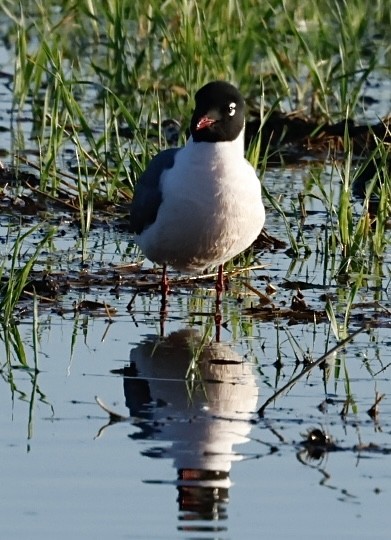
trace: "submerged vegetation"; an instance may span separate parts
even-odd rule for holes
[[[317,536],[384,538],[390,483],[386,461],[391,455],[389,382],[391,365],[390,330],[391,79],[390,0],[0,0],[0,365],[2,438],[3,536],[9,538],[106,538],[258,538],[261,530],[266,537],[301,538],[316,531]],[[215,317],[215,275],[184,276],[171,273],[167,312],[160,311],[160,270],[145,262],[127,230],[130,200],[141,172],[158,149],[185,142],[195,93],[205,82],[226,79],[238,85],[247,102],[246,149],[248,159],[258,169],[266,210],[266,229],[251,249],[226,264],[227,289],[221,305],[221,320]]]
[[[389,280],[389,262],[384,259],[390,239],[388,228],[391,196],[390,173],[390,128],[386,116],[383,81],[390,81],[391,51],[388,37],[391,24],[389,5],[385,0],[332,0],[301,2],[297,0],[245,1],[153,1],[146,3],[139,0],[22,2],[0,1],[0,18],[3,44],[12,61],[13,69],[4,64],[11,110],[9,128],[10,135],[2,177],[2,199],[11,201],[4,212],[19,213],[12,201],[21,197],[33,202],[31,212],[56,226],[64,212],[77,225],[81,240],[82,264],[88,261],[88,240],[92,225],[109,222],[123,224],[137,177],[158,148],[184,142],[195,91],[209,80],[224,79],[237,83],[247,100],[249,112],[247,147],[248,157],[259,169],[269,213],[279,221],[278,238],[287,243],[293,267],[314,256],[323,287],[337,287],[315,312],[325,312],[337,340],[347,337],[357,296],[375,286],[380,300]],[[13,312],[41,249],[49,245],[54,233],[43,235],[33,255],[20,269],[16,264],[27,233],[10,239],[11,262],[2,265],[1,321],[7,326],[12,323]],[[287,193],[283,182],[267,182],[270,168],[283,172],[289,164],[300,168],[307,162],[308,173],[298,193]],[[295,273],[292,290],[314,278]],[[314,204],[322,217],[321,225],[308,216]],[[304,319],[313,320],[314,312],[302,305]],[[267,317],[261,303],[260,309],[251,310],[253,316]],[[234,262],[248,266],[252,259],[245,256]],[[320,225],[314,245],[313,228]]]

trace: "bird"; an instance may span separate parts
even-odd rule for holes
[[[130,210],[130,230],[134,235],[135,241],[149,260],[163,267],[161,284],[162,304],[168,291],[167,265],[183,273],[200,273],[208,268],[219,267],[216,288],[218,303],[224,288],[223,279],[223,265],[249,247],[256,239],[264,226],[265,215],[260,182],[255,170],[244,156],[245,102],[239,90],[229,82],[219,80],[209,82],[195,93],[195,105],[190,124],[190,136],[184,146],[166,149],[158,153],[151,161],[136,183]]]

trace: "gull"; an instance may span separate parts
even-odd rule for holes
[[[216,286],[218,306],[223,288],[223,265],[249,247],[259,235],[265,222],[265,212],[262,198],[260,181],[244,154],[245,100],[235,86],[225,81],[213,81],[202,87],[195,95],[195,106],[190,125],[190,137],[183,147],[163,150],[154,157],[137,182],[130,210],[130,231],[134,233],[134,239],[149,260],[163,266],[161,288],[163,305],[168,291],[167,265],[183,273],[200,273],[209,267],[218,267]]]

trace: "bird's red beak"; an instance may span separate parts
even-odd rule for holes
[[[203,116],[197,123],[196,125],[196,129],[197,131],[208,127],[212,125],[217,121],[207,116]]]

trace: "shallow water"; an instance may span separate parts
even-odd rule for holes
[[[326,371],[316,368],[267,408],[262,419],[256,411],[274,392],[302,369],[300,362],[307,354],[315,360],[336,344],[327,321],[289,325],[287,320],[262,321],[244,315],[244,307],[257,299],[251,295],[238,305],[236,293],[247,294],[238,280],[232,280],[230,292],[224,297],[221,343],[215,343],[212,318],[205,314],[213,312],[213,289],[201,288],[194,290],[173,288],[165,328],[166,339],[160,339],[159,296],[150,292],[137,295],[131,314],[126,311],[132,288],[122,290],[118,297],[97,286],[87,291],[72,290],[59,300],[64,308],[83,299],[105,301],[118,310],[111,324],[106,315],[55,313],[58,306],[50,306],[39,313],[38,373],[21,367],[16,357],[2,370],[0,466],[3,490],[2,531],[6,538],[53,538],[179,538],[312,538],[315,530],[318,538],[388,538],[387,511],[391,478],[387,471],[390,451],[390,406],[386,398],[380,403],[380,415],[375,422],[366,412],[374,403],[376,392],[388,393],[391,354],[388,324],[361,334],[340,353],[331,358]],[[302,445],[308,431],[321,427],[336,443],[335,451],[313,453]],[[289,267],[289,257],[279,252],[265,254],[260,258],[271,266],[265,271],[277,286]],[[120,238],[114,231],[102,243],[107,264],[124,262]],[[30,368],[34,366],[32,316],[25,317],[18,326]],[[108,414],[95,402],[95,395],[124,419],[110,424]],[[318,290],[305,291],[307,301],[319,303]],[[275,302],[287,300],[295,293],[280,289]],[[347,397],[347,380],[354,400],[341,417]],[[193,359],[197,359],[192,377],[186,373]],[[95,250],[96,263],[91,262],[91,269],[103,266]],[[255,274],[252,284],[262,289],[262,281]],[[93,233],[90,240],[93,246],[101,245]],[[70,244],[70,235],[60,243]],[[209,332],[203,347],[203,336]]]
[[[71,288],[55,302],[40,306],[35,333],[31,300],[22,302],[17,327],[1,330],[0,453],[0,475],[2,482],[1,528],[3,538],[79,538],[182,539],[329,538],[389,538],[390,451],[391,412],[388,398],[391,358],[389,330],[389,253],[383,262],[384,278],[373,278],[369,272],[365,286],[358,292],[349,331],[356,331],[364,321],[376,321],[376,326],[359,334],[345,349],[330,357],[324,369],[315,368],[266,408],[263,418],[257,413],[261,406],[303,368],[304,362],[318,359],[337,343],[327,317],[311,322],[275,316],[266,321],[245,311],[260,299],[242,284],[247,280],[261,292],[270,281],[278,289],[272,300],[277,307],[289,306],[296,293],[295,281],[308,284],[302,291],[307,305],[316,310],[325,310],[324,291],[343,306],[350,289],[332,280],[334,261],[326,259],[324,246],[328,220],[323,204],[314,197],[308,203],[304,235],[312,254],[293,260],[283,250],[255,252],[255,262],[266,266],[232,279],[222,307],[223,321],[220,343],[216,343],[213,322],[214,298],[212,280],[197,287],[174,285],[164,326],[165,338],[161,338],[160,298],[152,291],[137,294],[130,312],[126,308],[136,288],[128,283],[113,291],[103,278],[123,272],[119,266],[139,259],[127,235],[107,226],[94,229],[84,247],[77,231],[64,217],[48,251],[38,258],[37,269],[71,276]],[[290,215],[290,223],[295,233],[298,225],[292,211],[298,194],[311,176],[311,165],[302,168],[268,170],[263,181]],[[18,219],[2,214],[0,225],[2,259],[7,261],[19,228]],[[267,232],[285,239],[287,233],[278,214],[268,207]],[[87,300],[110,304],[116,311],[111,320],[104,308],[74,312],[71,305]],[[27,261],[45,231],[44,226],[26,239],[20,263]],[[334,445],[305,445],[309,431],[319,428],[332,439]],[[338,178],[326,167],[322,175],[338,194]],[[376,393],[387,395],[379,404],[379,415],[372,419],[367,413],[376,401]],[[386,97],[368,113],[373,118],[386,109]],[[121,415],[110,422],[108,413],[95,401],[96,396],[112,411]],[[12,148],[9,131],[2,134],[0,147]],[[23,233],[35,223],[35,218],[23,218]],[[9,112],[3,99],[1,111],[6,126]],[[344,313],[336,301],[338,322],[342,324]],[[95,279],[81,283],[80,275],[87,272]],[[26,366],[16,353],[25,352]],[[25,122],[26,135],[32,126]]]

